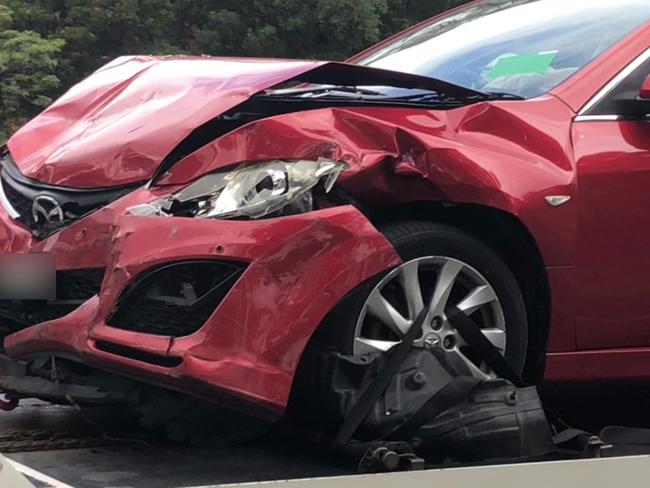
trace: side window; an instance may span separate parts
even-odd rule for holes
[[[637,100],[642,85],[650,73],[650,49],[628,67],[627,71],[631,71],[629,74],[625,71],[622,72],[624,78],[613,85],[607,93],[591,107],[585,111],[580,115],[597,116],[617,116],[624,119],[646,119],[650,113],[650,106],[646,103],[641,102]]]

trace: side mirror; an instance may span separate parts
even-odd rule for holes
[[[639,100],[645,102],[650,102],[650,75],[648,75],[643,83],[639,92],[638,99]]]

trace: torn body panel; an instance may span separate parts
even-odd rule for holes
[[[55,255],[58,270],[105,269],[99,292],[70,313],[37,323],[13,325],[4,345],[11,358],[63,355],[96,367],[231,405],[235,402],[259,415],[279,415],[287,405],[292,381],[307,342],[329,311],[357,286],[402,262],[393,247],[368,219],[371,213],[407,204],[475,205],[497,209],[515,217],[530,231],[548,268],[572,266],[575,243],[575,209],[570,205],[550,210],[543,198],[549,194],[575,195],[574,165],[571,157],[570,124],[573,112],[552,95],[528,101],[480,101],[481,94],[433,80],[344,65],[294,62],[266,63],[262,77],[255,62],[214,60],[219,68],[232,65],[242,72],[238,82],[222,77],[206,85],[197,77],[188,94],[164,84],[171,92],[164,107],[173,112],[174,136],[151,121],[161,120],[154,96],[127,117],[121,96],[147,93],[141,82],[157,71],[159,63],[138,58],[115,63],[97,73],[100,79],[115,69],[135,70],[128,84],[107,84],[97,92],[81,85],[11,139],[8,147],[21,173],[48,184],[103,187],[151,179],[148,183],[39,239],[0,207],[0,252],[49,252]],[[205,175],[260,161],[318,160],[322,158],[346,164],[336,183],[359,207],[331,201],[306,213],[255,220],[232,220],[130,215],[132,209],[178,192]],[[346,81],[363,76],[397,85],[443,89],[458,97],[425,105],[341,100],[280,100],[257,92],[287,79],[322,82],[333,74]],[[206,261],[217,266],[241,264],[241,273],[207,285],[203,294],[186,284],[202,281],[188,264]],[[179,333],[159,323],[152,327],[147,321],[188,316],[183,302],[201,302],[205,297],[209,318]],[[177,285],[190,295],[175,296],[161,283],[144,278],[170,266],[178,266]],[[552,320],[562,327],[563,334],[551,337],[555,350],[572,350],[570,317],[554,310]],[[72,122],[66,108],[68,97],[84,100],[91,109]],[[146,307],[132,307],[127,317],[120,313],[127,295],[137,297]],[[205,93],[213,88],[221,94],[212,99]],[[559,278],[551,282],[552,288],[566,282]],[[154,311],[150,314],[135,315],[138,309]],[[124,158],[126,145],[134,159]],[[40,143],[28,145],[30,135]],[[85,133],[83,145],[74,143]]]
[[[421,76],[345,64],[310,61],[195,57],[171,57],[135,56],[119,58],[100,69],[74,87],[15,134],[7,144],[21,172],[26,176],[47,183],[68,187],[89,188],[121,186],[145,181],[153,176],[158,168],[165,169],[187,153],[182,144],[189,135],[200,136],[201,128],[212,120],[246,101],[254,95],[284,83],[295,82],[341,84],[372,83],[411,88],[422,88],[465,99],[483,96],[479,92]]]
[[[252,122],[221,137],[179,162],[157,181],[159,185],[184,185],[205,174],[231,166],[234,162],[280,159],[315,159],[323,157],[346,162],[350,168],[341,174],[339,184],[364,206],[378,208],[420,201],[476,204],[500,209],[518,217],[535,237],[547,264],[553,266],[572,265],[575,239],[575,214],[571,208],[559,208],[549,220],[541,210],[545,204],[543,196],[547,194],[575,195],[574,166],[571,158],[570,127],[571,112],[553,96],[529,102],[523,106],[518,102],[482,103],[452,110],[429,110],[410,108],[330,108],[283,114]],[[567,120],[560,125],[556,120]]]
[[[439,202],[445,204],[470,204],[499,209],[517,218],[530,232],[549,270],[557,269],[554,274],[570,272],[575,260],[577,216],[574,205],[560,206],[551,212],[543,197],[550,195],[576,196],[575,168],[570,137],[570,121],[573,113],[555,97],[544,97],[524,104],[514,102],[482,103],[452,110],[426,110],[410,108],[330,108],[279,115],[247,124],[207,145],[178,163],[159,180],[159,184],[185,184],[204,174],[227,167],[234,161],[325,157],[346,162],[350,168],[341,174],[338,184],[366,209],[373,211],[409,203]],[[575,348],[573,316],[566,313],[569,296],[563,280],[549,280],[550,291],[557,304],[551,311],[550,351]]]
[[[548,266],[572,264],[575,217],[570,206],[557,208],[551,218],[541,211],[546,193],[574,194],[573,165],[568,154],[568,128],[554,121],[568,118],[566,106],[551,96],[522,106],[516,102],[482,103],[452,110],[428,110],[410,107],[337,107],[281,114],[253,121],[222,136],[173,165],[150,189],[141,188],[90,214],[40,242],[6,215],[0,221],[0,231],[11,237],[1,242],[5,252],[53,252],[59,269],[104,267],[106,271],[100,294],[64,317],[23,329],[6,338],[5,347],[12,358],[54,353],[77,357],[85,363],[178,390],[226,402],[241,401],[257,414],[280,413],[287,403],[293,376],[307,341],[330,309],[359,284],[401,262],[392,247],[357,209],[345,205],[294,216],[246,222],[167,217],[127,217],[128,210],[184,188],[186,184],[208,174],[246,161],[331,158],[348,164],[337,183],[366,209],[379,209],[414,202],[462,203],[498,208],[521,219],[534,237]],[[126,289],[144,273],[163,264],[197,259],[214,259],[249,263],[248,267],[201,328],[186,337],[170,337],[112,326],[108,323]],[[562,336],[550,343],[560,350],[569,349]],[[499,130],[490,121],[496,118],[507,128]]]
[[[318,62],[255,60],[184,58],[162,60],[154,57],[139,56],[118,58],[72,88],[38,117],[34,119],[11,138],[8,145],[22,172],[27,176],[52,184],[81,187],[116,186],[146,180],[160,164],[161,160],[193,130],[215,116],[246,100],[253,94],[322,64]],[[160,117],[161,109],[165,111],[166,116]]]
[[[112,246],[101,294],[65,317],[28,328],[6,338],[5,347],[12,358],[45,353],[71,355],[100,368],[119,371],[171,388],[204,396],[224,395],[255,402],[260,408],[280,413],[287,403],[294,372],[308,339],[329,310],[359,283],[401,262],[393,248],[377,230],[353,207],[344,206],[292,217],[254,222],[231,222],[174,218],[125,216],[117,219],[111,238]],[[248,266],[206,323],[194,334],[179,339],[119,329],[106,324],[120,296],[142,273],[159,265],[189,259],[246,261]],[[170,368],[146,356],[132,354],[118,348],[106,348],[106,344],[120,346],[156,357],[178,357],[179,364]],[[288,242],[280,237],[286,235],[294,236]],[[149,245],[152,241],[159,243],[154,249]]]

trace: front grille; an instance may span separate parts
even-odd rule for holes
[[[4,193],[6,210],[12,216],[27,226],[35,237],[42,239],[83,217],[105,206],[132,191],[139,185],[133,185],[126,187],[83,189],[49,185],[27,177],[21,173],[9,153],[0,156],[0,198]]]
[[[57,285],[57,299],[53,301],[29,300],[0,300],[0,327],[5,327],[5,334],[14,332],[39,323],[60,318],[71,312],[90,298],[99,293],[104,274],[104,268],[93,268],[89,269],[62,270],[57,271],[56,281]]]
[[[208,260],[174,263],[151,271],[136,279],[135,283],[125,290],[118,302],[115,312],[106,323],[112,327],[156,335],[179,337],[185,336],[195,332],[205,323],[245,269],[245,265],[241,263]]]

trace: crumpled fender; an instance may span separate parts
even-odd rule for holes
[[[556,98],[549,96],[525,102],[509,101],[481,103],[452,110],[428,110],[412,108],[328,108],[280,115],[253,122],[221,137],[177,163],[156,184],[186,184],[204,174],[232,166],[238,162],[258,160],[326,157],[347,162],[351,168],[340,175],[339,184],[366,207],[378,208],[413,202],[471,203],[500,209],[518,217],[534,236],[549,267],[573,264],[576,223],[575,206],[552,208],[543,200],[546,195],[575,195],[575,169],[571,154],[570,125],[572,111]]]

